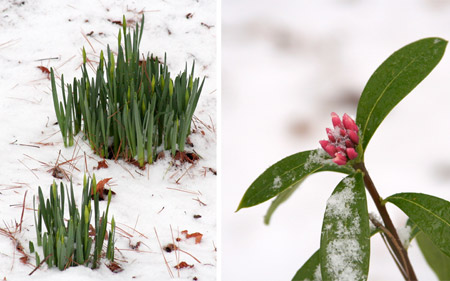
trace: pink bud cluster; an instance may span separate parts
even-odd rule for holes
[[[359,138],[358,133],[359,129],[355,122],[351,117],[346,114],[343,115],[342,122],[338,115],[334,111],[331,115],[334,129],[326,129],[329,140],[323,140],[319,141],[323,149],[333,158],[333,162],[339,165],[345,165],[349,159],[350,160],[355,159],[358,155],[355,149],[359,142]]]

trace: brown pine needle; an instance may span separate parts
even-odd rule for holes
[[[170,276],[172,278],[174,278],[174,276],[168,263],[165,257],[163,249],[158,236],[156,228],[154,228],[155,234],[157,238],[158,244],[159,244],[162,255],[167,268]]]

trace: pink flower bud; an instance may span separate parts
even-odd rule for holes
[[[331,114],[333,126],[336,127],[336,126],[341,127],[342,127],[342,123],[339,116],[334,112],[331,113]]]
[[[347,158],[343,153],[339,152],[335,154],[335,159],[334,157],[333,162],[339,165],[345,165],[347,161]]]
[[[355,122],[350,116],[345,113],[343,116],[343,121],[344,127],[348,130],[352,130],[358,132],[358,127]]]
[[[336,147],[333,145],[329,143],[331,142],[324,140],[319,141],[319,142],[324,150],[331,156],[334,157],[334,156],[337,151],[336,152]]]
[[[354,144],[351,140],[347,139],[346,141],[345,139],[345,146],[348,148],[354,148]]]
[[[348,158],[351,160],[355,159],[358,155],[358,154],[355,150],[354,148],[347,148],[346,151]]]
[[[333,162],[339,165],[346,165],[348,160],[352,160],[358,157],[358,154],[355,149],[359,142],[359,137],[358,133],[359,129],[354,120],[348,115],[344,113],[342,121],[336,113],[332,112],[331,114],[333,126],[333,130],[328,128],[326,130],[329,140],[321,140],[320,143],[323,149],[333,158]]]
[[[326,128],[326,130],[328,137],[331,142],[336,142],[336,140],[333,134],[333,131],[331,129],[327,128]]]
[[[348,136],[352,142],[356,145],[359,143],[359,138],[358,133],[352,130],[348,130],[348,132],[347,130]]]

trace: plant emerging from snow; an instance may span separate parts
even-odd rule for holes
[[[194,64],[189,75],[186,65],[184,72],[171,79],[165,58],[163,63],[152,56],[140,57],[139,45],[143,34],[144,16],[140,26],[136,25],[135,31],[127,30],[125,16],[122,23],[123,28],[118,35],[118,52],[116,58],[108,45],[106,55],[101,51],[99,64],[94,78],[88,77],[87,64],[93,64],[87,58],[83,48],[82,78],[74,79],[72,84],[65,85],[63,74],[61,77],[62,103],[58,98],[57,88],[53,69],[51,69],[51,82],[55,110],[65,147],[73,145],[73,137],[82,130],[92,149],[102,157],[111,158],[121,156],[127,159],[136,159],[141,167],[146,163],[151,163],[156,157],[157,149],[170,150],[173,156],[178,148],[182,153],[185,149],[185,144],[187,137],[190,133],[192,118],[203,87],[204,80],[200,83],[200,78],[194,78]],[[122,46],[122,36],[124,42]]]
[[[365,166],[364,155],[367,146],[375,131],[390,111],[426,77],[438,63],[444,53],[448,41],[438,38],[426,38],[407,45],[390,56],[372,75],[363,91],[357,108],[356,121],[345,113],[342,119],[335,113],[331,113],[333,128],[326,128],[328,140],[320,140],[321,149],[306,151],[289,156],[272,165],[252,183],[241,200],[238,210],[256,205],[275,197],[265,217],[265,222],[269,223],[271,216],[278,206],[287,200],[307,176],[317,172],[326,171],[340,172],[348,175],[337,186],[328,200],[322,227],[320,248],[296,273],[293,280],[366,280],[369,272],[370,244],[370,237],[379,232],[405,280],[417,280],[413,267],[409,259],[407,249],[411,241],[416,237],[423,254],[441,280],[450,278],[448,271],[450,264],[450,202],[437,197],[419,193],[400,193],[392,195],[382,200]],[[406,227],[396,229],[385,206],[387,202],[394,204],[398,207],[409,217]],[[380,215],[369,215],[366,197],[366,189],[372,198]]]
[[[91,181],[85,177],[80,208],[76,206],[72,183],[70,185],[70,193],[61,181],[59,192],[55,181],[50,187],[50,196],[46,201],[40,187],[38,191],[39,196],[38,201],[37,216],[35,212],[35,225],[37,236],[37,245],[42,247],[44,260],[47,264],[49,268],[55,266],[62,270],[66,269],[67,267],[81,265],[90,266],[94,269],[98,266],[100,259],[104,253],[103,245],[106,238],[107,241],[105,257],[112,262],[114,261],[114,250],[115,222],[113,217],[111,221],[111,228],[108,235],[107,230],[109,206],[111,201],[111,192],[109,190],[106,210],[100,217],[99,200],[100,195],[97,189],[97,184],[94,175]],[[36,250],[36,265],[38,268],[41,262],[41,257]],[[69,211],[69,217],[66,225],[65,212],[65,201]],[[35,250],[32,242],[30,242],[30,250],[31,254]],[[94,226],[91,225],[91,220],[93,214],[94,216]],[[94,202],[93,209],[91,202],[91,196]],[[42,232],[45,225],[46,231]],[[68,197],[66,202],[66,192]]]

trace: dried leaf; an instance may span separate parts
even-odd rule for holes
[[[118,273],[123,271],[123,268],[116,262],[110,262],[112,263],[105,265],[114,273]]]
[[[93,168],[98,170],[102,168],[108,168],[108,164],[107,164],[106,160],[101,160],[103,161],[98,161],[98,166]]]
[[[158,152],[157,159],[157,160],[164,159],[165,158],[165,154],[162,150],[159,154]]]
[[[96,191],[99,195],[99,200],[104,200],[105,191],[104,188],[105,184],[109,182],[112,178],[106,178],[101,180],[97,183],[97,187]],[[93,195],[93,189],[91,195]],[[108,194],[106,191],[106,195]]]
[[[50,75],[50,72],[48,68],[43,66],[37,66],[38,70],[39,69],[44,73],[48,75]]]
[[[94,236],[96,235],[96,231],[94,227],[93,227],[91,223],[89,226],[89,231],[88,235],[90,236]]]
[[[187,239],[191,238],[195,238],[195,244],[199,244],[201,241],[203,234],[202,234],[198,232],[194,232],[196,233],[189,234],[187,230],[185,230],[180,233],[185,234]]]
[[[178,264],[179,265],[173,266],[177,269],[188,268],[193,268],[194,266],[195,265],[190,265],[183,261]]]
[[[28,262],[28,258],[29,260],[28,256],[24,256],[19,259],[23,264],[27,264]]]

